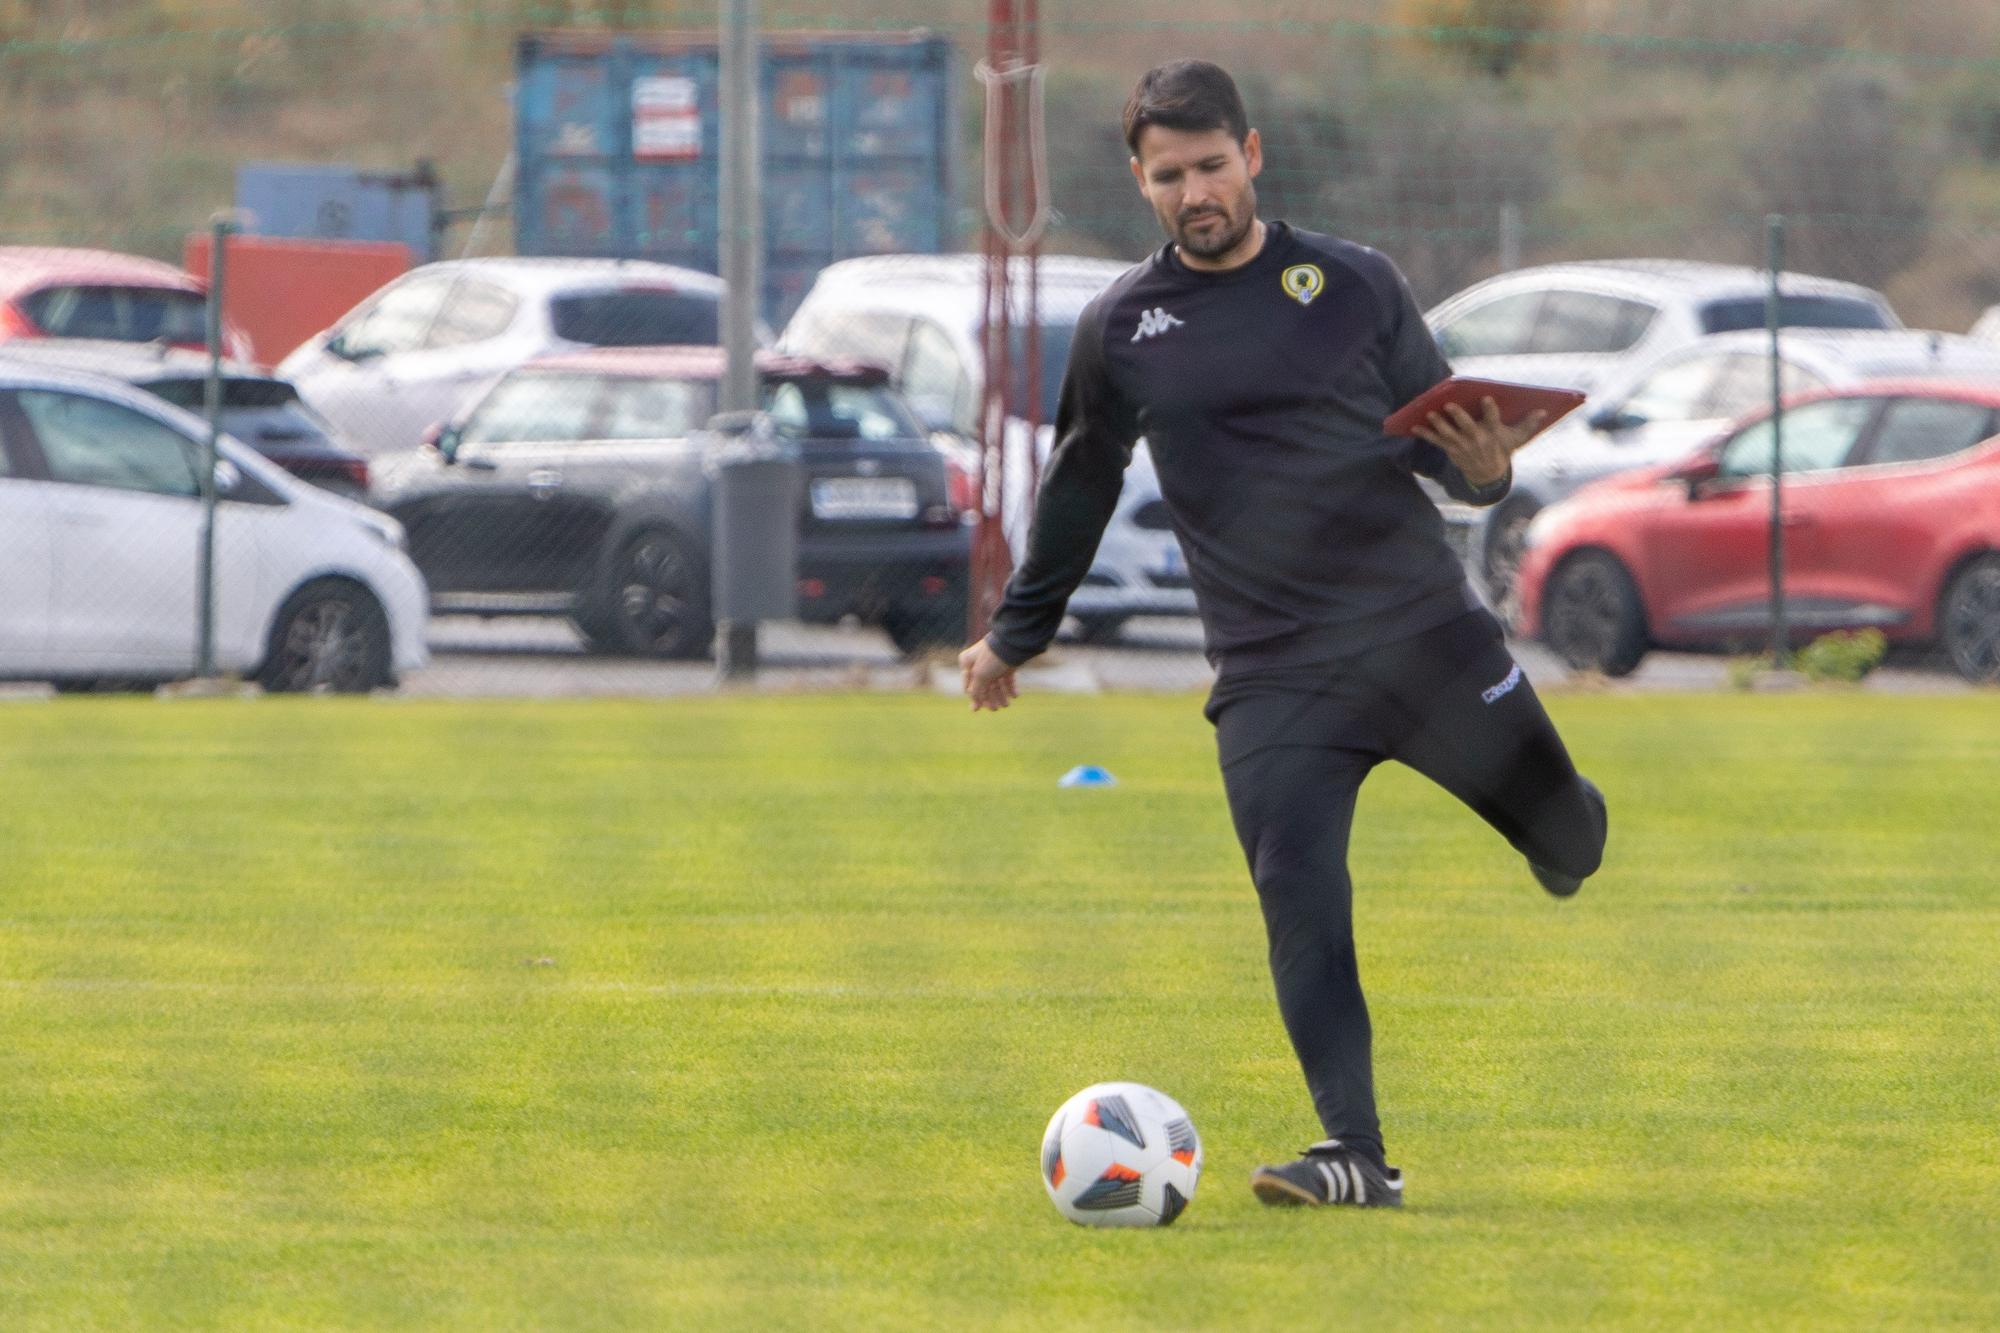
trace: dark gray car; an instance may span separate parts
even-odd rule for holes
[[[710,487],[701,428],[714,412],[724,359],[717,347],[605,349],[544,359],[511,373],[421,450],[379,466],[373,501],[402,521],[438,613],[566,616],[600,650],[682,659],[707,653],[715,630],[709,608]],[[850,614],[883,628],[904,652],[958,644],[964,635],[970,546],[967,485],[874,368],[765,355],[760,361],[764,410],[800,448],[807,474],[799,521],[798,584],[801,619],[829,623]]]

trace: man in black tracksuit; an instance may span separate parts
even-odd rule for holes
[[[1254,180],[1262,151],[1229,75],[1208,62],[1180,61],[1147,73],[1125,110],[1134,174],[1172,240],[1093,301],[1076,330],[1028,549],[986,636],[960,657],[974,709],[1004,707],[1015,695],[1014,669],[1047,647],[1093,558],[1136,439],[1146,438],[1192,579],[1217,680],[1208,704],[1231,811],[1263,909],[1279,1006],[1327,1137],[1295,1161],[1256,1170],[1252,1186],[1267,1203],[1400,1205],[1401,1174],[1386,1166],[1372,1088],[1370,1024],[1356,966],[1346,854],[1355,794],[1381,760],[1400,759],[1458,796],[1507,838],[1550,892],[1567,897],[1600,865],[1606,826],[1603,799],[1577,770],[1445,541],[1441,517],[1415,480],[1422,473],[1466,503],[1495,504],[1511,485],[1510,455],[1541,427],[1539,416],[1508,426],[1495,411],[1433,415],[1421,439],[1384,437],[1383,419],[1450,374],[1401,276],[1387,258],[1363,246],[1256,218]]]

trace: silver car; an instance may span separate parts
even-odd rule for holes
[[[333,326],[286,356],[276,373],[296,385],[302,398],[365,454],[378,455],[417,447],[427,431],[488,390],[507,372],[541,356],[599,346],[716,344],[722,280],[694,270],[645,261],[536,258],[488,258],[434,263],[410,271],[373,294]]]
[[[1589,405],[1561,421],[1514,456],[1514,489],[1500,505],[1485,510],[1446,501],[1441,506],[1454,541],[1495,605],[1507,608],[1527,526],[1538,512],[1589,483],[1617,473],[1676,460],[1771,401],[1769,333],[1759,330],[1713,335],[1673,351],[1609,384]],[[1793,329],[1781,334],[1780,388],[1784,395],[1894,378],[2000,380],[2000,347],[1964,336],[1914,330],[1872,331]]]
[[[1458,374],[1594,392],[1616,376],[1704,336],[1764,326],[1769,273],[1755,268],[1685,261],[1627,260],[1565,263],[1516,270],[1473,285],[1434,307],[1425,318]],[[1793,327],[1896,329],[1902,325],[1881,293],[1853,284],[1785,272],[1780,279],[1783,324]]]
[[[969,441],[976,439],[986,363],[980,344],[984,260],[976,254],[878,256],[841,261],[825,268],[780,337],[781,348],[822,359],[857,358],[888,366],[893,383],[929,428]],[[1196,605],[1181,550],[1169,526],[1153,465],[1142,441],[1126,474],[1120,497],[1085,581],[1068,604],[1082,638],[1110,640],[1135,615],[1193,615]],[[1053,418],[1076,320],[1088,302],[1131,266],[1119,261],[1049,255],[1039,261],[1040,400],[1045,421]],[[1053,427],[1044,423],[1031,437],[1025,422],[1009,422],[1007,483],[1001,511],[1016,559],[1024,552],[1032,494],[1027,484],[1030,457],[1039,468],[1053,445]],[[1018,352],[1025,310],[1016,326]]]

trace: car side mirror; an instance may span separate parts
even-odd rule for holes
[[[423,438],[424,445],[437,453],[444,464],[452,464],[456,459],[462,431],[446,423],[436,423],[427,429]]]
[[[1685,485],[1689,502],[1694,502],[1701,498],[1705,487],[1713,483],[1720,475],[1720,461],[1712,456],[1705,456],[1686,463],[1669,474],[1669,478]]]

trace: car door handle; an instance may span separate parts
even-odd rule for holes
[[[57,515],[59,521],[68,526],[75,527],[104,527],[108,520],[104,515],[81,511],[59,511]]]
[[[1804,514],[1784,514],[1781,519],[1782,525],[1787,528],[1807,528],[1815,525],[1816,521],[1812,516]]]
[[[562,475],[558,470],[543,468],[530,472],[527,477],[527,485],[532,492],[549,492],[559,489],[562,485]]]

